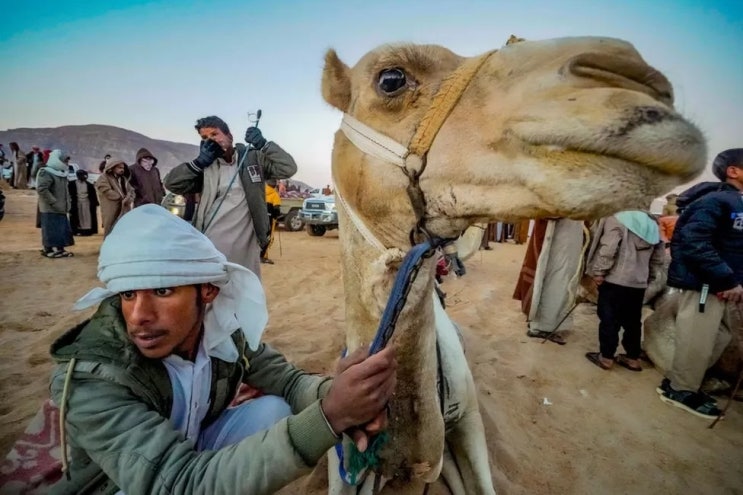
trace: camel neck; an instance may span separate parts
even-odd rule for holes
[[[394,471],[394,466],[408,465],[412,462],[421,462],[433,467],[438,465],[443,449],[444,427],[437,392],[437,366],[436,335],[433,305],[434,257],[425,260],[406,298],[404,307],[398,319],[394,335],[389,344],[396,348],[398,358],[397,387],[391,407],[389,431],[391,445],[382,463]],[[381,250],[371,245],[349,220],[343,210],[339,210],[341,242],[341,257],[345,298],[347,347],[349,352],[372,342],[404,253],[396,248]]]

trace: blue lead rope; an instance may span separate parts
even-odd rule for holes
[[[375,354],[384,349],[389,342],[394,332],[398,318],[406,301],[407,295],[420,267],[421,259],[432,253],[432,245],[429,240],[414,246],[405,256],[398,272],[376,333],[369,350],[370,355]],[[388,439],[387,435],[379,435],[371,443],[365,452],[360,453],[352,443],[351,447],[348,470],[346,469],[342,442],[335,443],[335,451],[339,461],[339,476],[347,485],[357,485],[363,478],[364,473],[367,469],[376,467],[379,462],[378,452]],[[344,349],[343,355],[347,354]]]
[[[384,349],[393,335],[398,317],[405,302],[405,297],[413,280],[411,276],[413,272],[418,266],[420,259],[431,252],[431,244],[429,240],[425,242],[415,245],[405,256],[402,264],[396,276],[395,281],[375,336],[370,346],[370,355],[375,354]]]

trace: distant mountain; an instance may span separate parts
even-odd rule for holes
[[[52,128],[18,128],[0,132],[0,140],[8,154],[8,143],[16,141],[24,152],[30,151],[32,146],[39,146],[42,150],[59,148],[67,151],[72,158],[72,162],[78,163],[82,168],[97,172],[99,164],[107,153],[120,158],[128,164],[133,164],[138,149],[145,147],[158,159],[158,166],[163,174],[178,164],[192,159],[199,154],[197,145],[154,139],[133,131],[112,126],[91,124],[92,125],[75,125]]]

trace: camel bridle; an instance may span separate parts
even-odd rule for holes
[[[409,180],[406,190],[416,217],[416,227],[411,234],[411,238],[420,233],[431,239],[425,227],[425,217],[426,201],[419,182],[426,166],[428,153],[439,131],[459,101],[462,95],[483,65],[496,50],[492,50],[478,57],[467,60],[443,80],[427,111],[421,120],[407,146],[385,135],[361,122],[345,112],[340,128],[351,143],[363,153],[400,167]],[[337,189],[336,196],[357,228],[367,241],[381,249],[385,248],[371,233],[345,201]]]

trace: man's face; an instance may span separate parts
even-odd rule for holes
[[[727,180],[726,182],[730,183],[739,190],[743,192],[743,165],[733,165],[728,167],[727,172]]]
[[[154,359],[161,359],[175,353],[186,359],[193,359],[199,342],[205,304],[212,302],[219,292],[218,288],[208,283],[197,286],[193,285],[154,289],[129,291],[120,293],[122,313],[126,322],[129,337],[144,356]]]
[[[222,148],[226,152],[231,150],[233,146],[233,138],[230,133],[224,134],[219,128],[211,127],[204,127],[199,130],[199,134],[203,140],[210,139],[218,143]]]
[[[112,170],[113,172],[116,176],[120,176],[124,175],[125,169],[125,165],[122,163],[118,163],[120,164],[115,165]]]

